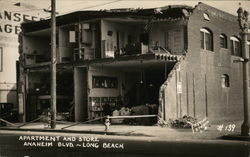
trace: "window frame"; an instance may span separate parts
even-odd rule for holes
[[[212,51],[214,50],[213,45],[213,35],[212,31],[208,30],[210,29],[205,28],[201,28],[200,31],[200,36],[201,40],[200,41],[201,47],[203,50]]]
[[[231,49],[231,55],[236,56],[240,56],[238,57],[242,56],[241,51],[241,43],[240,39],[236,38],[238,37],[232,36],[230,37]],[[236,47],[237,44],[239,46]],[[237,51],[236,49],[237,48]]]
[[[209,21],[210,21],[210,18],[208,13],[203,13],[203,16],[204,20]]]
[[[98,88],[113,89],[117,89],[118,87],[118,78],[116,77],[99,76],[94,75],[92,77],[92,88]]]
[[[224,48],[227,49],[228,48],[227,37],[225,34],[220,34],[219,39],[220,37],[220,48]],[[223,42],[223,43],[222,44],[222,42]]]
[[[228,74],[222,74],[221,77],[221,87],[224,88],[229,88],[230,86],[230,79]]]

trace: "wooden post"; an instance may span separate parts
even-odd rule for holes
[[[51,9],[52,7],[51,14],[51,94],[51,102],[50,100],[51,106],[50,105],[51,115],[51,129],[55,129],[56,127],[56,111],[57,113],[56,104],[56,65],[57,61],[56,56],[56,24],[55,7],[55,0],[51,0]]]

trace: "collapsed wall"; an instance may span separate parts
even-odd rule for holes
[[[239,29],[237,17],[207,5],[200,2],[193,11],[187,23],[187,52],[185,57],[177,63],[168,76],[164,84],[162,85],[160,95],[162,99],[162,116],[164,120],[178,118],[187,115],[195,117],[199,120],[207,116],[209,120],[213,122],[232,121],[243,120],[243,102],[242,63],[234,62],[241,58],[241,51],[236,51],[235,44],[236,37],[240,43]],[[205,38],[204,33],[210,35]],[[222,44],[222,38],[224,43]]]
[[[183,64],[184,60],[184,57],[181,57],[177,63],[175,64],[173,68],[168,75],[167,79],[162,85],[160,88],[159,95],[159,115],[163,120],[167,120],[171,118],[177,118],[178,116],[177,100],[177,93],[180,91],[177,91],[179,87],[179,85],[177,88],[178,74],[177,72],[180,70],[180,65]]]
[[[195,64],[190,51],[178,61],[173,68],[169,74],[166,81],[162,85],[160,89],[159,96],[160,104],[159,115],[166,121],[172,119],[183,117],[185,115],[194,117],[200,120],[206,117],[212,122],[229,121],[233,121],[240,120],[244,117],[241,116],[243,111],[242,85],[239,81],[241,78],[241,70],[236,69],[241,69],[241,65],[236,65],[233,63],[233,59],[229,61],[232,62],[231,68],[229,70],[227,67],[221,68],[216,67],[209,63],[212,59],[211,54],[205,53],[201,56],[207,61],[200,65]],[[223,84],[222,77],[225,70],[230,71],[230,75],[234,73],[230,81],[230,87],[225,88],[222,84]]]

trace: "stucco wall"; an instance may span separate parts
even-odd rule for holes
[[[20,33],[21,29],[20,23],[28,20],[37,21],[46,14],[38,14],[37,9],[33,9],[27,13],[27,8],[24,6],[18,6],[8,3],[8,1],[1,1],[0,4],[1,4],[0,11],[1,16],[0,21],[1,25],[0,26],[1,31],[0,32],[0,47],[2,50],[0,58],[0,65],[2,65],[2,69],[0,71],[0,103],[6,103],[6,102],[14,104],[14,108],[18,108],[16,90],[16,62],[19,56],[18,49],[18,34]]]
[[[164,93],[165,99],[165,107],[163,107],[163,111],[165,114],[165,119],[174,118],[178,117],[177,116],[177,102],[176,85],[176,78],[177,80],[176,74],[176,70],[172,70],[170,74],[168,76],[168,81],[166,82],[165,95]]]

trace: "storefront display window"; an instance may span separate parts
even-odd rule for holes
[[[89,108],[91,113],[90,115],[92,119],[98,118],[104,116],[105,114],[106,109],[107,111],[107,106],[111,112],[112,111],[116,108],[117,98],[115,97],[89,97],[90,108]]]
[[[117,78],[113,77],[109,77],[97,76],[93,76],[92,82],[93,88],[117,88]]]

